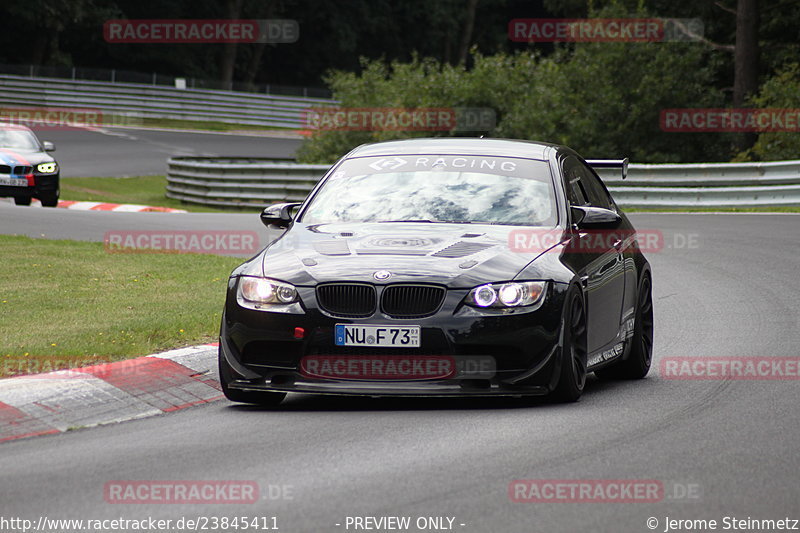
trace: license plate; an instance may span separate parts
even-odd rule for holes
[[[335,329],[335,345],[340,346],[394,347],[407,348],[415,348],[420,346],[420,326],[383,326],[348,324],[336,324]]]
[[[2,178],[1,178],[0,179],[0,185],[11,186],[28,186],[28,182],[27,179]]]

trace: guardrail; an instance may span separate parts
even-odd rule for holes
[[[143,85],[177,87],[180,83],[191,88],[266,94],[321,98],[331,98],[331,91],[326,88],[236,81],[224,82],[220,80],[204,79],[177,75],[166,75],[154,72],[140,72],[121,69],[106,69],[86,67],[0,63],[0,74],[31,78],[49,78],[73,80],[83,80],[101,82],[145,84]]]
[[[302,111],[309,107],[330,104],[330,99],[283,96],[189,88],[181,89],[169,87],[130,83],[118,83],[40,78],[29,78],[20,76],[0,75],[0,106],[97,109],[108,115],[134,118],[154,118],[217,122],[272,127],[301,128],[303,124]],[[122,125],[132,122],[113,118],[111,122]]]
[[[168,170],[166,196],[187,202],[215,206],[263,206],[276,201],[302,201],[331,165],[306,165],[294,163],[293,160],[193,157],[186,157],[173,157],[168,160]]]
[[[683,207],[735,207],[800,206],[800,160],[794,161],[755,163],[727,163],[654,165],[630,164],[628,170],[628,177],[624,182],[615,172],[603,170],[601,175],[619,204],[626,207],[674,208]],[[290,160],[227,158],[173,157],[168,160],[167,196],[187,202],[215,206],[261,206],[280,201],[302,201],[314,185],[330,166],[296,164]]]
[[[617,202],[622,206],[663,208],[678,207],[735,207],[800,206],[800,160],[791,161],[769,162],[679,164],[661,164],[657,165],[635,164],[630,165],[627,179],[623,181],[618,174],[603,170],[599,172]]]

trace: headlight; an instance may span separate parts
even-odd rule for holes
[[[542,281],[527,281],[525,282],[513,282],[498,284],[487,284],[472,289],[467,296],[466,304],[474,307],[487,308],[506,308],[530,306],[540,301],[544,294],[546,283]]]
[[[41,163],[37,165],[37,171],[41,173],[52,173],[56,172],[58,168],[56,162],[48,162],[46,163]]]
[[[298,300],[298,296],[296,288],[290,284],[265,278],[255,277],[241,277],[238,286],[238,296],[246,301],[258,304],[277,304],[277,305],[294,303]]]

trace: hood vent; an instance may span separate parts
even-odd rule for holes
[[[468,256],[494,246],[493,244],[488,244],[484,243],[459,241],[431,255],[434,257],[449,258],[460,258]]]
[[[414,256],[423,256],[428,255],[426,251],[422,250],[406,249],[396,248],[394,249],[358,249],[357,252],[360,255],[391,255]]]
[[[335,256],[350,255],[350,250],[346,240],[326,240],[322,241],[314,242],[314,247],[317,252],[323,255],[330,256]]]

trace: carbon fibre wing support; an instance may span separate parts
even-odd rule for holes
[[[628,157],[620,160],[586,160],[588,165],[595,169],[620,169],[622,174],[622,179],[625,179],[627,176],[629,160]]]

